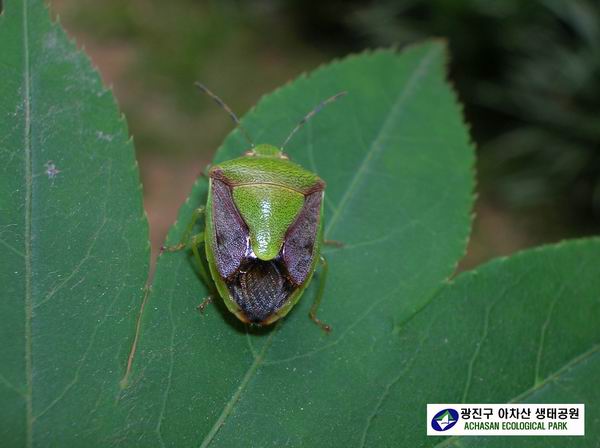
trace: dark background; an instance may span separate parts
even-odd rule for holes
[[[52,0],[51,11],[92,58],[107,84],[111,83],[134,136],[151,227],[153,249],[158,248],[192,184],[232,126],[226,114],[194,90],[192,83],[200,79],[224,99],[241,116],[266,92],[334,58],[380,46],[401,46],[430,37],[447,37],[451,50],[450,77],[462,100],[478,153],[478,196],[474,233],[463,267],[469,267],[491,257],[546,242],[597,233],[600,229],[600,3],[595,1],[445,0],[318,1],[314,0],[206,1],[180,0]]]

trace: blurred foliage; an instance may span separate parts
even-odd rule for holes
[[[596,1],[537,0],[533,1],[507,0],[492,2],[484,0],[384,0],[373,2],[332,2],[297,0],[293,9],[300,15],[299,23],[306,29],[321,30],[336,23],[338,42],[350,42],[357,48],[395,44],[402,45],[434,35],[448,37],[452,53],[451,76],[466,104],[466,111],[473,128],[474,137],[480,147],[481,180],[485,189],[514,205],[525,206],[563,205],[568,210],[576,210],[585,221],[600,221],[600,123],[597,115],[600,105],[600,3]]]
[[[506,203],[555,213],[567,218],[574,215],[576,224],[595,225],[583,232],[595,231],[600,221],[600,125],[597,111],[600,107],[600,3],[593,0],[505,0],[493,2],[485,0],[334,0],[326,2],[318,0],[203,1],[185,0],[162,2],[158,0],[54,0],[65,19],[73,27],[105,43],[116,42],[121,49],[131,47],[130,61],[117,85],[117,92],[140,151],[163,151],[189,153],[203,151],[207,158],[231,127],[225,115],[193,91],[192,82],[200,78],[242,115],[262,94],[326,60],[369,47],[403,45],[436,35],[448,38],[451,49],[451,78],[459,91],[480,150],[480,183],[488,197],[503,199]]]
[[[114,83],[117,95],[135,138],[138,152],[158,151],[173,154],[202,154],[208,159],[231,127],[226,114],[218,110],[212,102],[197,92],[192,83],[200,79],[226,100],[240,116],[257,101],[260,96],[305,71],[328,59],[326,55],[301,43],[282,19],[275,5],[268,1],[246,3],[231,1],[214,2],[185,0],[166,2],[158,0],[106,0],[99,2],[92,0],[55,0],[52,5],[69,31],[101,48],[87,48],[95,61],[102,57],[95,50],[112,52],[102,69],[104,76]]]

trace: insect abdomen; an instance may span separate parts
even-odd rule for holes
[[[245,261],[232,279],[227,281],[229,289],[235,301],[242,310],[249,321],[253,323],[260,323],[279,310],[285,303],[295,288],[286,275],[284,266],[280,259],[265,261],[256,258]]]

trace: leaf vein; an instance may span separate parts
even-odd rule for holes
[[[34,422],[39,418],[45,414],[66,396],[70,389],[76,385],[79,380],[81,371],[93,346],[99,329],[106,320],[112,310],[120,297],[121,291],[119,291],[115,296],[109,307],[107,309],[101,322],[94,326],[94,329],[92,333],[87,347],[77,365],[73,379],[68,383],[60,394],[54,399],[39,413],[32,418]]]
[[[33,205],[32,201],[33,179],[31,136],[31,87],[28,22],[28,1],[22,1],[22,15],[24,80],[24,131],[25,195],[25,230],[24,241],[25,249],[24,253],[25,257],[25,351],[26,377],[26,447],[33,447],[33,405],[32,398],[33,392],[32,327],[33,304],[32,289],[32,213]]]
[[[14,391],[15,392],[19,395],[25,398],[25,395],[23,391],[18,389],[18,388],[11,383],[7,378],[0,374],[0,383],[4,385],[7,388]]]
[[[429,338],[434,324],[434,320],[432,320],[426,331],[424,336],[420,341],[418,346],[414,354],[406,365],[397,376],[394,377],[385,387],[372,413],[367,418],[367,423],[364,429],[361,437],[360,448],[365,447],[368,432],[374,420],[377,416],[385,401],[387,399],[395,385],[404,377],[406,373],[410,371],[422,349],[425,343]]]
[[[272,345],[274,337],[278,330],[281,321],[278,322],[266,341],[259,354],[249,368],[238,386],[225,406],[222,412],[202,442],[199,448],[204,448],[208,447],[215,437],[227,418],[232,412],[234,407],[239,400],[246,389],[250,381],[258,369],[263,363],[265,357],[268,350]]]
[[[331,342],[310,351],[286,358],[272,361],[268,361],[263,364],[270,365],[280,364],[312,356],[320,352],[338,345],[351,331],[355,327],[380,305],[396,295],[397,291],[404,285],[400,284],[382,298],[375,302],[369,307],[352,323],[345,328],[338,338]]]
[[[368,172],[368,168],[374,158],[385,146],[380,143],[390,125],[391,126],[394,118],[405,101],[414,91],[416,84],[422,77],[438,50],[436,47],[432,47],[425,56],[423,56],[416,68],[410,76],[404,87],[400,92],[393,105],[387,117],[383,122],[381,127],[377,133],[363,159],[351,180],[334,213],[325,230],[324,234],[329,236],[347,205],[348,201],[352,198],[355,190],[364,176]]]
[[[0,240],[0,244],[1,244],[16,254],[23,258],[25,258],[26,257],[24,253],[20,251],[5,241],[1,239]]]
[[[534,373],[534,378],[533,385],[535,386],[540,380],[540,369],[542,360],[546,334],[551,321],[554,309],[559,299],[562,295],[562,291],[564,290],[564,285],[552,301],[549,307],[547,316],[541,328],[540,333],[540,338],[536,358]]]
[[[70,273],[50,291],[48,293],[44,299],[33,305],[33,309],[36,309],[50,300],[79,272],[84,264],[91,258],[91,254],[101,233],[108,221],[107,217],[105,215],[100,225],[92,237],[92,239],[87,251]]]
[[[502,293],[496,301],[485,309],[484,321],[482,333],[480,340],[476,343],[474,352],[468,364],[467,375],[463,392],[461,402],[465,403],[472,383],[473,373],[475,363],[479,356],[481,351],[481,347],[486,340],[488,336],[490,319],[492,310],[506,295]]]
[[[131,347],[129,353],[127,363],[123,377],[119,383],[121,389],[125,389],[128,385],[129,375],[131,374],[133,363],[137,349],[138,344],[141,331],[142,318],[146,304],[148,300],[151,290],[151,286],[146,284],[144,293],[137,318],[135,332]]]
[[[160,446],[164,448],[165,444],[162,435],[161,428],[165,413],[168,397],[171,391],[174,361],[175,337],[175,328],[173,316],[173,303],[172,299],[169,303],[169,320],[171,327],[170,343],[169,356],[170,354],[169,368],[167,380],[167,385],[163,394],[163,397],[161,405],[161,409],[157,419],[157,424],[155,429]],[[172,296],[175,288],[171,288],[170,295]],[[174,280],[175,285],[177,282],[177,274]],[[180,270],[175,271],[178,273]]]
[[[516,403],[521,402],[550,382],[558,380],[562,375],[579,364],[585,361],[589,358],[600,352],[600,344],[596,344],[586,351],[572,359],[563,366],[547,377],[522,393],[509,401],[509,403]],[[440,448],[449,446],[454,443],[459,443],[459,436],[454,436],[444,440],[433,447],[436,448]]]

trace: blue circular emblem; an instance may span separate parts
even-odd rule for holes
[[[448,408],[449,409],[444,409],[435,414],[431,421],[431,427],[436,431],[446,431],[453,427],[458,422],[459,418],[458,412],[456,410]]]

